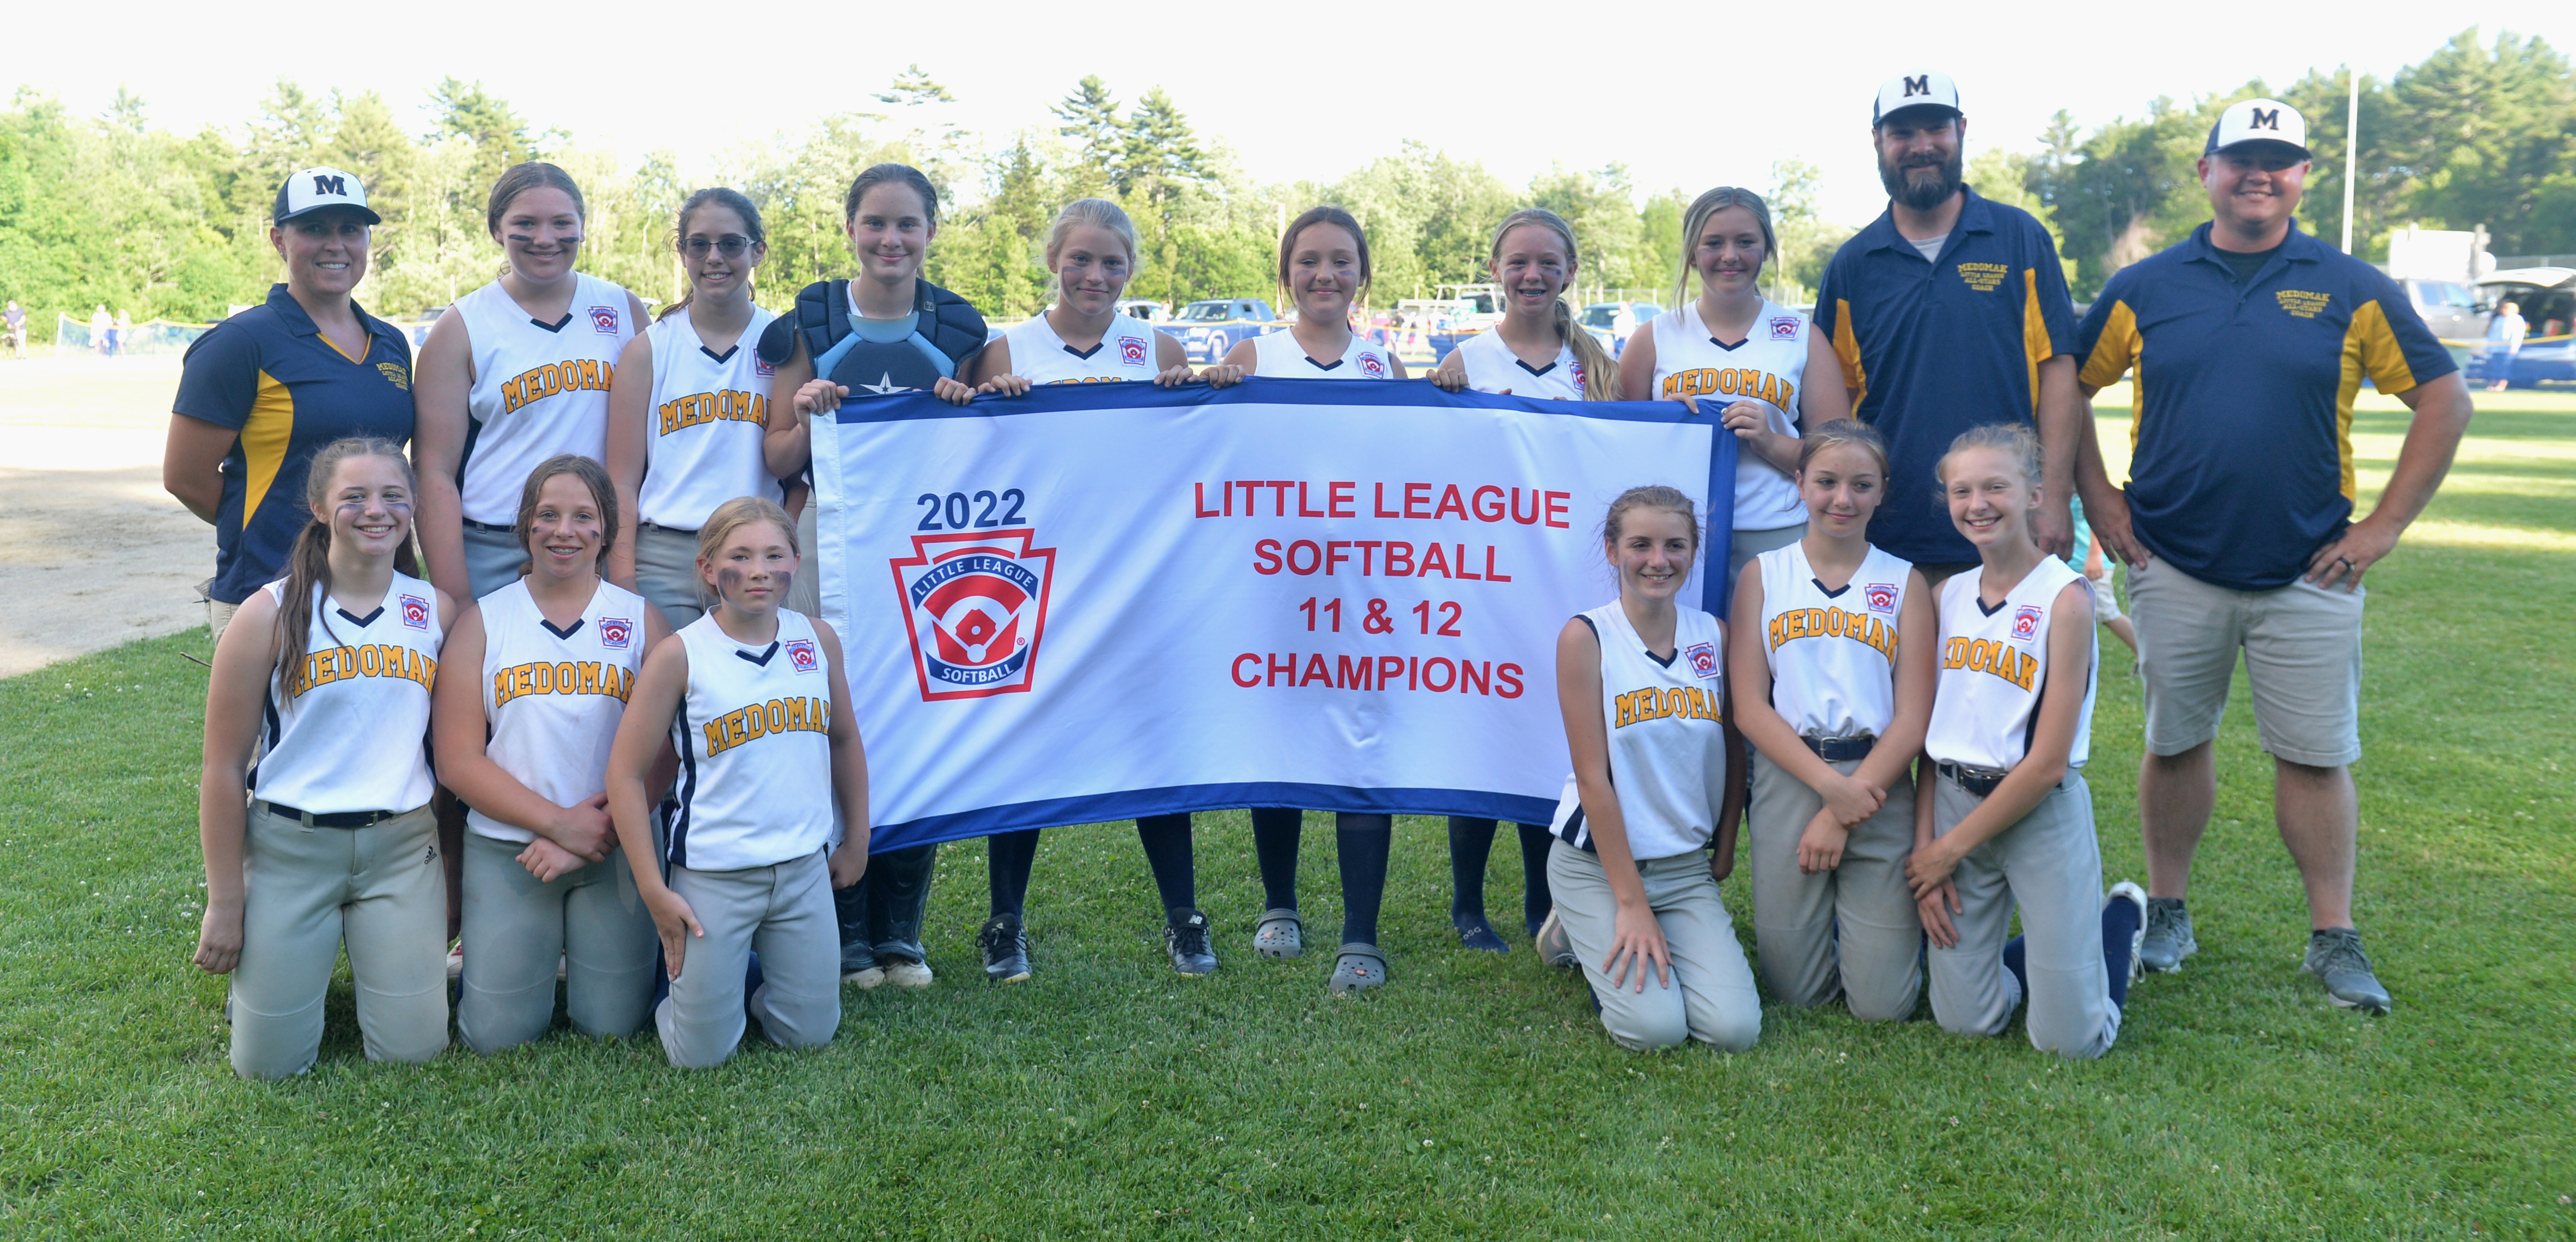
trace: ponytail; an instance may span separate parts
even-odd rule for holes
[[[1599,342],[1575,323],[1572,309],[1561,293],[1553,305],[1552,321],[1560,339],[1573,352],[1583,377],[1583,399],[1593,401],[1616,400],[1616,362]],[[1490,249],[1489,266],[1498,264],[1504,240],[1512,230],[1523,225],[1536,225],[1555,231],[1565,248],[1569,273],[1580,268],[1579,250],[1569,224],[1558,213],[1542,208],[1528,208],[1511,213],[1497,226]]]
[[[298,535],[290,552],[278,617],[281,638],[274,673],[281,698],[291,699],[300,693],[317,591],[327,594],[330,587],[329,553],[332,539],[329,520],[313,516]],[[329,497],[333,478],[341,464],[352,457],[389,457],[400,466],[407,490],[416,490],[416,479],[400,445],[378,437],[351,437],[332,442],[316,453],[308,470],[305,499],[308,513],[321,509]],[[418,576],[408,528],[393,557],[398,572]],[[325,632],[337,642],[326,617]]]

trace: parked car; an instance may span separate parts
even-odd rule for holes
[[[1192,302],[1170,320],[1167,330],[1180,341],[1190,362],[1205,365],[1221,362],[1232,345],[1246,338],[1275,332],[1286,326],[1268,302],[1258,299],[1212,299]]]
[[[2509,374],[2496,375],[2497,364],[2484,357],[2483,347],[2473,345],[2454,351],[2469,355],[2464,365],[2472,385],[2481,385],[2502,377],[2514,388],[2576,388],[2576,269],[2549,267],[2497,271],[2477,282],[2476,294],[2484,309],[2475,328],[2456,339],[2482,341],[2492,310],[2503,301],[2515,302],[2527,325],[2525,342],[2511,362]]]
[[[1115,311],[1151,324],[1161,324],[1169,321],[1168,307],[1163,303],[1152,299],[1124,299],[1115,304]]]
[[[2414,278],[2400,280],[2419,315],[2436,336],[2448,340],[2471,340],[2483,335],[2487,317],[2476,292],[2467,284],[2456,281]]]
[[[1587,305],[1576,315],[1577,325],[1595,337],[1616,359],[1634,331],[1662,314],[1664,308],[1652,303],[1638,302],[1607,302]]]

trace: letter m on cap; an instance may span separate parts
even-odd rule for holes
[[[2280,112],[2278,108],[2268,110],[2256,108],[2250,110],[2249,128],[2262,128],[2271,129],[2277,132],[2280,128]]]
[[[324,195],[346,197],[348,193],[345,183],[345,178],[339,175],[315,175],[313,191],[316,195]]]
[[[1928,74],[1920,76],[1908,76],[1903,79],[1904,97],[1909,98],[1919,95],[1929,95]]]

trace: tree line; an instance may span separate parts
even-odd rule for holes
[[[564,165],[583,184],[590,209],[584,267],[658,302],[679,295],[670,233],[677,204],[702,182],[740,187],[763,209],[771,250],[760,277],[766,302],[851,266],[841,233],[841,195],[860,168],[887,159],[921,166],[943,190],[943,222],[926,274],[1003,319],[1035,313],[1047,300],[1040,257],[1053,208],[1087,194],[1120,200],[1144,235],[1133,294],[1168,301],[1272,294],[1276,234],[1286,218],[1319,201],[1349,207],[1370,234],[1377,304],[1479,279],[1492,226],[1519,205],[1547,206],[1573,221],[1584,249],[1584,283],[1668,301],[1680,258],[1682,211],[1701,187],[1642,188],[1622,165],[1550,169],[1520,186],[1416,139],[1331,182],[1260,182],[1158,86],[1126,102],[1097,75],[1078,81],[1033,124],[1005,136],[980,135],[952,122],[954,94],[915,66],[896,76],[873,104],[749,144],[696,171],[659,152],[628,165],[558,129],[543,129],[478,83],[446,78],[410,117],[377,92],[314,94],[281,79],[247,122],[180,134],[152,125],[143,99],[123,89],[99,116],[75,117],[56,99],[23,86],[0,118],[0,292],[39,316],[106,305],[146,317],[205,321],[263,297],[278,268],[265,236],[275,187],[295,168],[324,163],[359,174],[383,217],[362,301],[400,318],[449,303],[500,270],[482,218],[487,187],[512,162],[543,157]],[[2397,227],[2487,227],[2497,254],[2576,251],[2576,83],[2568,57],[2539,39],[2469,30],[2385,81],[2363,78],[2355,250],[2379,258]],[[2181,101],[2165,98],[2088,130],[2062,110],[2028,149],[1972,126],[1970,184],[2040,215],[2058,237],[2078,297],[2207,218],[2191,166],[2219,109],[2239,98],[2276,92],[2258,81]],[[1796,158],[1775,164],[1766,187],[1781,234],[1784,293],[1811,289],[1851,226],[1820,215],[1816,166]],[[2307,114],[2316,162],[2302,222],[2331,241],[2340,232],[2346,72],[2315,70],[2277,93]]]

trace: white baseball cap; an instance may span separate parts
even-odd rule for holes
[[[355,175],[331,167],[313,167],[292,174],[278,192],[273,209],[272,222],[280,224],[323,209],[341,207],[355,209],[370,225],[381,224],[381,216],[369,207],[363,185]]]
[[[2204,150],[2205,155],[2218,153],[2246,143],[2268,143],[2289,147],[2303,160],[2311,158],[2306,142],[2306,127],[2303,115],[2291,105],[2275,99],[2257,98],[2237,102],[2224,109],[2212,130]]]
[[[1874,103],[1872,124],[1874,129],[1897,111],[1921,107],[1939,108],[1952,117],[1963,116],[1957,89],[1953,80],[1944,73],[1926,72],[1900,74],[1889,79],[1879,87]]]

